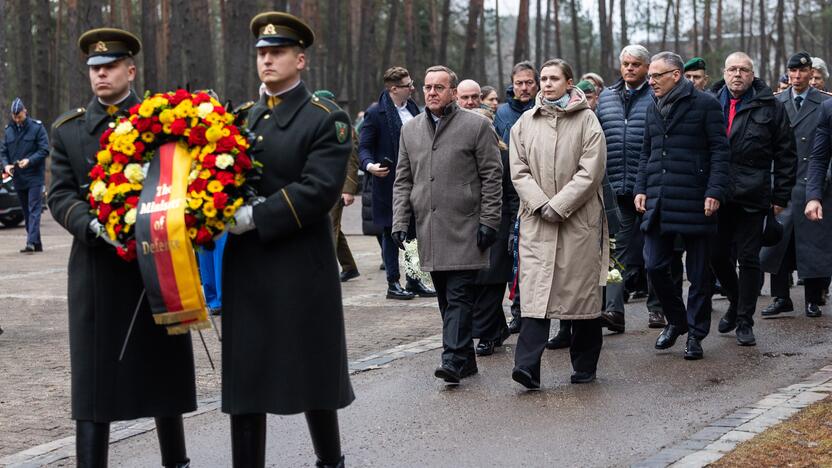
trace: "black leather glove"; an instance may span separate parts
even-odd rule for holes
[[[480,225],[477,234],[477,245],[480,250],[483,251],[490,247],[496,241],[497,237],[497,231],[491,227],[481,224]]]
[[[407,239],[407,232],[403,231],[397,231],[391,233],[391,237],[399,249],[405,250],[404,244]]]

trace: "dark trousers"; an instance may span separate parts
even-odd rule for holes
[[[440,310],[443,321],[443,343],[442,364],[449,364],[457,369],[461,369],[470,359],[475,359],[472,333],[473,311],[475,292],[475,281],[477,273],[475,270],[447,271],[430,272],[436,290]]]
[[[711,255],[711,266],[732,306],[730,311],[736,314],[737,323],[753,326],[753,316],[756,308],[761,270],[759,255],[762,244],[762,232],[765,212],[749,212],[739,206],[730,203],[721,207],[718,212],[718,234],[714,239]],[[739,266],[739,275],[736,266],[737,262]],[[736,258],[732,253],[736,252]]]
[[[507,330],[507,326],[502,304],[507,284],[505,283],[497,284],[475,285],[473,288],[474,292],[473,319],[473,330],[472,334],[473,338],[478,338],[485,341],[499,341]]]
[[[675,288],[671,270],[671,264],[673,260],[676,234],[660,234],[659,220],[655,220],[645,236],[644,256],[647,273],[661,304],[665,316],[670,324],[674,325],[700,339],[704,338],[709,333],[710,325],[712,285],[712,277],[710,267],[710,245],[712,241],[709,236],[681,235],[686,253],[686,268],[690,284],[687,307],[685,306],[681,293]]]
[[[512,299],[512,303],[510,307],[510,311],[512,318],[519,320],[521,319],[521,306],[520,289],[518,284],[514,292],[514,298]]]
[[[771,296],[790,300],[789,281],[792,272],[796,267],[795,236],[793,232],[784,257],[780,265],[778,272],[771,275]],[[830,285],[830,277],[823,277],[821,278],[803,278],[804,283],[805,303],[819,304],[823,303],[825,291]]]
[[[353,257],[346,238],[341,229],[341,223],[344,206],[342,199],[340,199],[330,213],[332,221],[333,233],[333,239],[335,243],[336,254],[339,263],[343,271],[348,271],[357,270],[357,266]]]
[[[41,245],[40,226],[40,221],[43,208],[43,185],[38,185],[27,188],[16,190],[21,206],[24,218],[27,235],[27,245]]]
[[[571,329],[570,354],[572,366],[575,372],[595,373],[603,342],[602,330],[600,318],[590,320],[571,320]],[[540,381],[541,358],[549,335],[551,320],[530,318],[524,317],[522,323],[515,351],[515,365],[530,372],[534,380]]]
[[[391,227],[385,227],[382,236],[382,253],[383,261],[388,282],[397,282],[400,280],[399,259],[399,250],[391,235],[392,231]]]

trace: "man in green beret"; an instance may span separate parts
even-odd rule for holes
[[[692,82],[695,88],[700,91],[704,91],[710,81],[707,72],[705,60],[699,57],[695,57],[684,63],[684,74],[685,78]]]
[[[348,160],[353,147],[350,117],[329,99],[312,96],[300,77],[307,64],[306,50],[316,39],[311,29],[300,19],[282,12],[266,12],[253,17],[250,27],[256,39],[257,65],[260,81],[265,84],[264,93],[248,113],[247,127],[256,136],[250,152],[264,167],[262,178],[255,182],[259,197],[238,209],[226,246],[223,277],[224,307],[222,411],[231,415],[232,457],[234,467],[263,467],[265,463],[266,414],[305,414],[319,467],[343,467],[337,410],[350,404],[354,398],[348,372],[341,292],[329,213],[342,194]]]
[[[134,57],[142,49],[139,39],[129,32],[117,29],[104,28],[88,31],[79,38],[79,47],[86,56],[93,96],[86,108],[75,108],[58,117],[52,128],[51,168],[52,180],[47,202],[53,218],[73,236],[68,268],[68,299],[71,376],[72,418],[76,420],[76,463],[83,467],[107,466],[110,422],[148,417],[155,417],[163,467],[184,467],[190,465],[186,453],[182,414],[197,409],[192,346],[190,334],[168,336],[164,327],[155,324],[143,290],[143,282],[137,262],[125,262],[117,255],[114,242],[103,231],[102,223],[107,221],[93,215],[89,201],[90,171],[95,164],[101,136],[118,117],[125,114],[141,101],[131,87],[137,73]]]
[[[575,87],[579,89],[584,92],[590,109],[594,112],[597,106],[597,99],[598,97],[595,86],[593,83],[588,80],[581,80]]]

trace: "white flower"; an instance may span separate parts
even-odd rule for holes
[[[114,134],[119,136],[128,134],[133,130],[133,126],[131,122],[127,120],[123,120],[122,122],[118,123],[114,130]]]
[[[230,154],[224,153],[216,156],[215,164],[218,169],[225,169],[228,167],[233,166],[234,162],[234,158]]]
[[[620,271],[614,268],[610,270],[609,269],[607,279],[607,283],[618,283],[622,282],[623,278]]]
[[[94,182],[91,188],[91,192],[95,201],[101,201],[106,193],[107,193],[107,189],[106,185],[103,181],[99,180]]]
[[[425,283],[431,283],[432,278],[431,278],[430,274],[421,270],[418,249],[418,244],[416,240],[404,242],[405,249],[401,252],[400,263],[403,267],[407,276],[411,278],[417,279]]]
[[[133,225],[136,221],[137,214],[137,210],[134,208],[132,208],[126,212],[124,218],[125,223],[129,225]]]
[[[214,105],[209,102],[205,102],[200,104],[197,108],[197,114],[199,118],[204,119],[214,110]]]
[[[139,164],[135,163],[130,163],[125,167],[124,172],[125,177],[132,183],[141,183],[144,179],[144,172],[142,168]]]
[[[199,173],[200,172],[195,169],[189,173],[188,180],[189,184],[194,181],[198,178]]]

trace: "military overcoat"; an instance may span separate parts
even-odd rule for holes
[[[821,104],[832,96],[810,87],[805,100],[799,110],[795,108],[791,87],[775,97],[783,103],[789,118],[795,139],[797,159],[796,178],[789,205],[777,219],[784,225],[784,233],[782,241],[773,247],[764,247],[761,251],[760,258],[763,271],[771,273],[777,273],[785,256],[787,247],[794,235],[795,253],[799,278],[818,278],[832,276],[832,251],[829,247],[829,240],[832,236],[832,218],[826,218],[817,222],[810,221],[804,214],[808,176],[809,157],[812,151],[813,138],[818,122]],[[832,206],[832,185],[827,185],[823,194],[822,206]]]
[[[68,267],[68,298],[71,374],[72,419],[104,422],[154,416],[172,416],[195,410],[196,402],[192,344],[190,334],[168,336],[163,327],[155,324],[146,299],[142,301],[122,362],[118,360],[135,309],[144,290],[138,264],[121,259],[113,247],[94,237],[89,228],[93,215],[88,204],[89,172],[95,162],[101,136],[113,119],[95,97],[85,109],[79,108],[60,116],[52,127],[52,180],[47,203],[52,215],[73,237]],[[134,93],[118,106],[123,113],[140,100]]]
[[[263,98],[249,111],[247,127],[256,135],[251,151],[252,157],[263,164],[262,178],[253,184],[265,201],[253,207],[255,229],[241,235],[230,235],[225,248],[223,263],[223,351],[222,410],[231,414],[263,413],[292,414],[314,409],[339,409],[351,403],[354,397],[348,374],[344,324],[338,266],[334,248],[329,212],[340,195],[344,183],[346,166],[352,148],[350,118],[331,101],[312,96],[304,85],[300,85],[281,96],[281,102],[271,110]]]

